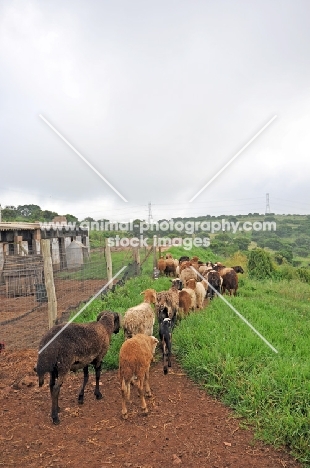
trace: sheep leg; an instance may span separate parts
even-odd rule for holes
[[[168,367],[171,367],[171,353],[172,337],[170,333],[169,338],[169,340],[167,344],[167,348],[168,352],[167,355],[168,363]]]
[[[148,414],[148,411],[146,403],[144,396],[144,377],[142,377],[142,378],[138,380],[138,391],[140,399],[143,416]],[[150,388],[149,391],[149,395],[147,396],[150,396]]]
[[[101,372],[101,361],[100,361],[95,368],[96,379],[96,383],[94,393],[96,397],[97,400],[102,399],[102,395],[99,389],[99,384]]]
[[[163,349],[163,361],[164,365],[163,370],[164,368],[164,374],[167,374],[168,372],[168,367],[171,367],[171,334],[169,338],[167,337],[164,338]]]
[[[63,379],[58,379],[58,380],[53,387],[51,392],[52,400],[52,408],[51,415],[53,422],[53,424],[58,425],[60,422],[58,415],[58,401],[61,385],[62,387]]]
[[[163,360],[163,368],[164,374],[166,374],[168,373],[167,358],[167,348],[165,340],[165,337],[162,342]]]
[[[143,379],[145,383],[145,389],[146,395],[147,397],[151,397],[152,395],[149,382],[149,366],[147,370],[146,370],[144,379]],[[143,386],[142,387],[143,389]]]
[[[126,403],[126,399],[130,399],[128,397],[130,394],[130,382],[126,384],[124,379],[123,377],[121,386],[122,402],[122,416],[125,420],[128,417]]]
[[[53,389],[55,385],[56,380],[58,376],[57,368],[52,370],[54,371],[50,372],[50,381],[49,385],[51,398],[52,398],[53,390]],[[57,406],[57,411],[60,412],[60,408],[61,407]]]
[[[89,379],[89,376],[88,365],[83,368],[84,376],[84,378],[83,383],[78,396],[78,402],[79,404],[83,404],[84,402],[84,391],[87,383]]]

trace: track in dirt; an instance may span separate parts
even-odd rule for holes
[[[167,468],[177,466],[191,468],[301,468],[299,464],[283,450],[278,451],[253,440],[253,432],[240,428],[240,420],[235,418],[230,410],[211,398],[188,379],[174,360],[170,373],[164,377],[161,361],[151,365],[150,380],[153,397],[147,401],[149,412],[147,418],[141,415],[136,389],[132,391],[133,402],[129,406],[129,420],[121,420],[121,395],[117,372],[104,372],[101,377],[102,400],[97,402],[93,394],[94,375],[92,374],[85,392],[85,403],[81,407],[77,403],[77,394],[82,381],[82,374],[71,374],[62,387],[59,400],[62,410],[60,414],[61,422],[59,426],[53,426],[50,417],[50,401],[48,381],[42,388],[38,388],[37,379],[33,371],[37,356],[36,350],[3,351],[0,355],[0,395],[1,405],[0,466],[9,467],[23,466],[36,468],[41,467],[75,467],[79,466],[125,468]]]

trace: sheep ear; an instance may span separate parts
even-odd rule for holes
[[[99,313],[97,317],[97,321],[99,321],[101,318],[104,312],[103,311]]]
[[[143,295],[145,292],[145,291],[143,291],[139,293],[141,294],[139,295]]]

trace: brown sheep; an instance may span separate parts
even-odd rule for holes
[[[232,269],[225,269],[228,270],[222,276],[223,280],[222,287],[222,294],[224,294],[226,290],[230,292],[228,294],[236,296],[238,287],[238,276],[236,272]]]
[[[196,295],[194,290],[190,288],[184,288],[183,287],[182,292],[184,291],[188,293],[191,299],[190,307],[188,308],[192,311],[195,311],[196,309]]]
[[[136,376],[137,380],[137,385],[143,414],[146,415],[148,411],[144,395],[144,383],[145,385],[145,392],[148,397],[152,396],[149,381],[149,372],[150,366],[158,341],[154,336],[149,336],[142,334],[138,334],[126,341],[125,341],[121,347],[119,357],[119,376],[121,385],[122,403],[122,416],[125,420],[128,417],[126,404],[126,400],[130,400],[130,383]]]
[[[166,266],[164,272],[166,276],[173,276],[173,278],[176,274],[176,266],[173,258],[170,258],[166,259]]]
[[[165,275],[164,274],[166,267],[166,261],[162,255],[158,260],[157,263],[157,267],[160,272],[161,275]]]
[[[189,314],[191,307],[192,300],[191,296],[188,292],[183,289],[184,290],[179,291],[179,314],[181,318],[183,318]]]
[[[78,403],[83,405],[84,399],[84,390],[89,378],[88,369],[89,363],[95,367],[96,377],[96,384],[94,392],[97,399],[101,399],[102,395],[99,389],[99,384],[101,369],[101,362],[109,347],[112,334],[119,332],[120,326],[120,317],[118,313],[107,311],[103,311],[97,316],[97,321],[86,323],[71,323],[56,325],[47,332],[43,337],[39,345],[39,354],[35,370],[38,374],[40,387],[43,386],[45,373],[50,372],[50,391],[52,402],[51,416],[54,424],[59,424],[60,422],[58,415],[59,410],[58,401],[60,390],[66,376],[71,371],[76,371],[83,368],[84,374],[84,380],[78,396]]]
[[[206,282],[207,295],[211,298],[209,299],[212,300],[216,294],[216,291],[221,294],[221,288],[223,280],[224,279],[220,276],[219,272],[211,269],[205,275],[205,280],[203,280],[204,285],[204,287]]]
[[[234,266],[232,267],[236,273],[240,273],[243,274],[244,272],[243,268],[241,266],[237,265],[238,266]]]

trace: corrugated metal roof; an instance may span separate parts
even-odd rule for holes
[[[1,222],[0,225],[0,231],[17,230],[31,230],[40,229],[40,223],[34,223],[16,222]]]

